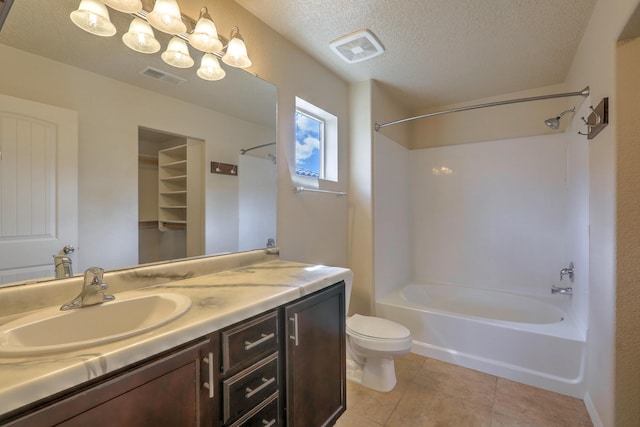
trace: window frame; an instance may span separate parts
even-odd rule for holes
[[[296,140],[294,156],[296,160],[296,167],[295,176],[313,179],[338,182],[338,146],[337,117],[301,98],[296,97],[295,110],[295,114],[300,114],[320,123],[319,148],[319,168],[318,177],[305,175],[297,173],[297,143],[298,139],[297,128],[297,116],[296,119]]]

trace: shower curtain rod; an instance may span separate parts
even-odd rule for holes
[[[565,97],[580,96],[587,97],[589,94],[589,86],[580,91],[546,95],[531,97],[507,100],[475,105],[428,113],[412,117],[397,120],[381,124],[375,123],[374,128],[376,132],[385,127],[427,117],[471,110],[476,109],[526,102]]]
[[[247,149],[241,149],[240,151],[241,155],[243,155],[247,152],[252,150],[276,144],[276,142],[270,142],[272,143],[268,143],[251,147]]]

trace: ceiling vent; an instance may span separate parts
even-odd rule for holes
[[[341,58],[348,63],[355,63],[370,59],[383,53],[384,49],[383,45],[371,31],[363,29],[342,37],[330,42],[331,49]]]
[[[187,80],[178,76],[160,70],[153,67],[148,66],[138,74],[158,80],[166,82],[177,86],[186,82]]]

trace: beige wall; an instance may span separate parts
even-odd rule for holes
[[[615,406],[615,425],[622,426],[640,425],[640,346],[640,234],[640,146],[639,142],[640,124],[640,37],[630,41],[620,43],[617,50],[616,73],[617,84],[615,93],[618,115],[616,161],[617,165],[616,176],[617,200],[616,227],[616,269],[617,275],[615,363],[616,367]]]
[[[349,134],[348,85],[333,73],[279,35],[232,0],[223,0],[212,4],[211,11],[216,11],[216,25],[221,28],[229,28],[233,25],[239,25],[254,65],[249,70],[278,87],[278,242],[282,257],[290,260],[346,267],[348,263],[347,246],[348,230],[347,222],[348,198],[321,194],[306,193],[294,194],[292,176],[295,172],[295,131],[294,116],[296,95],[336,116],[338,120],[338,182],[321,182],[319,188],[336,191],[348,191]]]
[[[375,81],[365,81],[351,85],[349,90],[351,119],[350,146],[351,151],[349,173],[349,239],[348,243],[349,259],[349,266],[354,273],[350,313],[373,314],[375,310],[374,243],[374,214],[373,210],[374,196],[373,170],[374,158],[373,142],[374,124],[405,117],[408,112],[393,102]],[[410,142],[409,128],[403,124],[386,129],[394,137],[394,141],[408,147]]]
[[[616,92],[615,60],[616,42],[627,21],[638,4],[638,0],[598,0],[566,80],[567,87],[588,83],[591,88],[591,100],[595,105],[604,97],[610,97],[610,125],[589,143],[590,249],[589,259],[590,295],[588,346],[588,388],[585,401],[596,426],[627,425],[617,423],[616,419],[622,411],[629,409],[624,403],[626,396],[614,394],[617,378],[628,376],[639,380],[637,371],[633,372],[622,369],[615,373],[616,355],[615,349],[616,323],[616,207],[617,200],[616,173],[617,126],[621,118],[615,98]],[[637,398],[634,403],[637,411]]]
[[[372,81],[366,81],[351,85],[350,92],[351,127],[350,140],[350,149],[352,154],[350,158],[349,205],[349,238],[348,242],[349,256],[349,267],[354,273],[351,300],[349,310],[350,314],[356,313],[368,315],[373,313],[375,299],[373,283],[373,245],[372,170],[372,131],[373,121],[371,116],[372,94]]]

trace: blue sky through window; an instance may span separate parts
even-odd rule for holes
[[[322,130],[323,122],[298,111],[296,111],[296,148],[295,152],[296,164],[296,175],[309,176],[319,178],[321,165],[320,156],[320,141]]]

